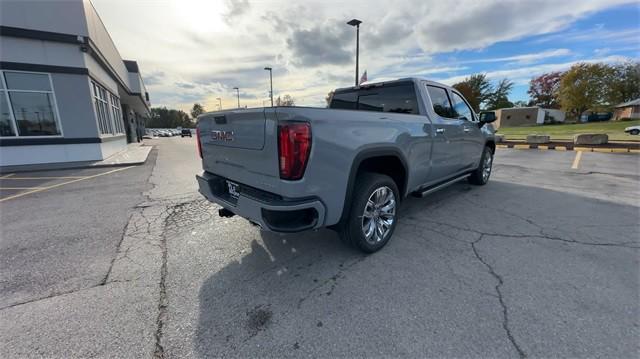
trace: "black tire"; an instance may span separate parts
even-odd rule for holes
[[[483,151],[483,152],[478,168],[472,172],[472,174],[468,177],[468,181],[472,184],[477,185],[485,185],[488,181],[490,177],[492,170],[493,156],[493,152],[490,147],[486,146]],[[485,175],[484,171],[485,169],[487,158],[489,158],[488,173]]]
[[[353,198],[348,216],[338,228],[340,237],[345,244],[350,245],[366,253],[373,253],[385,246],[392,236],[397,224],[398,216],[398,211],[401,198],[396,183],[388,176],[376,173],[362,173],[358,177],[355,183],[354,188]],[[393,219],[390,226],[386,228],[382,236],[378,236],[374,225],[374,233],[372,238],[368,241],[363,230],[366,221],[363,216],[369,200],[374,194],[374,192],[380,190],[384,193],[388,189],[392,190],[395,203]],[[381,213],[381,209],[376,209],[377,217],[382,219],[383,215],[377,216]],[[376,241],[376,237],[381,238]]]
[[[632,129],[630,132],[631,135],[638,135],[640,134],[640,130],[636,129]]]

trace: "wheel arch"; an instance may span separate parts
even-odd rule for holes
[[[340,219],[340,224],[344,221],[350,211],[353,197],[353,193],[355,184],[358,174],[364,171],[369,171],[384,174],[390,176],[396,184],[400,193],[401,198],[406,198],[408,181],[408,166],[404,154],[398,149],[394,147],[375,148],[362,150],[355,157],[350,168],[346,192],[342,212]],[[381,167],[387,167],[386,170],[381,170]]]

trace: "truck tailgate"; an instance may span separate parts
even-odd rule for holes
[[[229,111],[221,111],[203,115],[198,119],[198,123],[203,159],[203,169],[214,174],[248,185],[267,189],[275,186],[279,175],[276,129],[277,125],[274,110],[259,108],[257,109],[245,109]]]

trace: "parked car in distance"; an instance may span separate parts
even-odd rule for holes
[[[638,125],[634,126],[626,127],[624,130],[625,133],[628,133],[632,135],[639,135],[640,133],[640,125]]]
[[[181,137],[186,137],[184,136],[192,137],[192,133],[190,129],[182,129],[181,132]]]
[[[458,90],[442,84],[417,78],[407,78],[340,89],[334,92],[328,108],[281,107],[231,110],[206,113],[199,116],[196,137],[204,171],[196,177],[199,184],[199,192],[209,200],[223,206],[218,215],[225,217],[239,215],[267,230],[278,232],[295,232],[326,227],[337,230],[344,242],[370,253],[381,249],[391,238],[398,222],[398,211],[401,201],[408,195],[423,196],[466,178],[474,185],[485,185],[490,177],[495,149],[494,129],[489,123],[495,121],[495,113],[487,112],[477,115]]]

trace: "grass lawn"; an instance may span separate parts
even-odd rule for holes
[[[534,126],[512,127],[502,127],[497,130],[497,134],[503,134],[507,140],[521,140],[526,139],[526,136],[532,134],[541,134],[551,135],[551,141],[572,140],[574,134],[587,133],[605,133],[609,136],[609,140],[628,141],[633,141],[640,142],[640,135],[633,136],[623,132],[625,127],[640,125],[640,120],[634,120],[632,121],[615,121],[572,124],[540,125]]]

